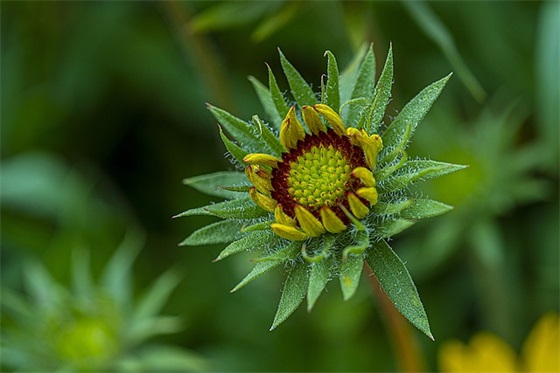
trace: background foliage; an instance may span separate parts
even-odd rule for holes
[[[203,103],[210,102],[248,120],[260,107],[247,75],[266,81],[266,63],[280,72],[277,46],[317,89],[327,62],[322,53],[331,49],[343,68],[362,43],[371,41],[380,62],[392,41],[395,67],[393,98],[387,113],[394,113],[425,85],[452,71],[456,73],[418,130],[410,154],[470,165],[470,169],[421,185],[428,196],[456,206],[454,212],[420,224],[394,239],[391,246],[406,260],[430,318],[436,343],[417,335],[429,370],[435,370],[438,345],[449,338],[468,339],[474,332],[485,329],[497,334],[517,349],[538,317],[547,311],[559,309],[558,168],[560,6],[558,2],[166,2],[2,2],[1,17],[1,115],[2,287],[22,291],[22,269],[33,259],[44,263],[56,281],[71,287],[73,251],[88,250],[94,278],[99,275],[129,229],[144,231],[146,239],[133,267],[132,277],[138,295],[170,267],[178,266],[183,277],[164,308],[164,313],[183,317],[182,330],[157,339],[193,351],[208,361],[207,369],[234,371],[388,371],[396,368],[380,313],[365,285],[351,301],[343,302],[336,286],[330,286],[311,315],[300,309],[274,333],[267,330],[281,289],[281,273],[261,279],[231,296],[228,291],[252,267],[248,256],[211,264],[221,247],[177,248],[186,234],[211,221],[204,218],[174,221],[170,217],[184,209],[205,204],[212,199],[182,185],[182,178],[229,168],[214,120]],[[17,322],[3,313],[3,329],[17,326]]]

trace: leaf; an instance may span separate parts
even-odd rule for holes
[[[299,262],[295,266],[290,272],[286,280],[280,300],[279,305],[270,330],[274,329],[287,319],[299,306],[303,300],[306,294],[308,286],[308,281],[307,264]]]
[[[208,104],[206,105],[216,119],[233,137],[236,140],[245,148],[254,149],[259,152],[264,152],[266,153],[270,150],[259,138],[255,128],[249,123],[233,115],[226,111]]]
[[[301,247],[301,243],[295,242],[291,242],[288,246],[269,256],[259,258],[258,261],[249,274],[230,291],[235,292],[257,278],[286,261],[296,256]]]
[[[448,163],[444,162],[428,160],[414,159],[416,160],[409,160],[399,169],[397,174],[382,180],[379,184],[380,189],[383,191],[394,191],[404,188],[417,181],[429,180],[438,177],[466,168],[467,166]]]
[[[309,313],[315,304],[318,298],[324,289],[327,283],[330,278],[330,272],[332,264],[333,264],[331,258],[325,258],[322,260],[312,264],[311,267],[307,297],[307,309]]]
[[[444,24],[430,8],[427,3],[420,1],[410,1],[402,3],[419,27],[426,35],[430,39],[441,49],[456,71],[460,78],[476,100],[481,104],[486,98],[486,93],[461,56],[450,32]]]
[[[252,84],[256,92],[260,102],[264,109],[266,114],[273,124],[276,130],[279,130],[281,125],[282,119],[279,114],[277,110],[273,100],[272,95],[268,88],[257,79],[253,76],[249,76],[248,79]]]
[[[407,208],[412,205],[413,201],[410,199],[406,199],[396,202],[378,202],[373,208],[375,214],[380,215],[393,215],[399,213]]]
[[[430,330],[428,319],[414,283],[408,271],[403,263],[386,242],[382,240],[373,244],[372,250],[368,250],[366,258],[367,263],[371,267],[381,286],[398,311],[416,327],[433,340],[433,336]]]
[[[203,193],[213,196],[230,199],[234,198],[245,197],[246,195],[237,192],[233,192],[229,190],[222,188],[224,186],[231,186],[249,183],[244,173],[238,172],[223,171],[187,178],[183,180],[183,184],[187,185]]]
[[[344,300],[350,299],[355,293],[357,289],[362,271],[363,265],[363,259],[362,255],[349,255],[346,259],[342,261],[341,266],[340,283],[343,295]]]
[[[214,244],[221,243],[228,243],[240,238],[242,234],[240,231],[242,226],[242,222],[235,220],[223,220],[203,227],[197,230],[179,244],[179,246],[193,246]]]
[[[223,131],[220,125],[219,129],[221,138],[228,151],[238,163],[242,165],[244,164],[243,160],[246,155],[250,153],[249,152],[245,150],[235,143],[228,138],[227,137],[223,132]]]
[[[365,124],[364,129],[370,134],[377,133],[385,115],[386,108],[389,102],[391,95],[391,90],[393,82],[393,61],[392,46],[390,46],[384,67],[380,76],[380,78],[375,88],[373,100],[369,113],[368,123]]]
[[[289,109],[287,104],[282,93],[279,88],[275,77],[269,65],[267,63],[267,67],[269,76],[268,82],[272,100],[276,108],[279,117],[282,119],[287,115]]]
[[[337,62],[335,57],[330,51],[326,51],[325,54],[327,57],[327,82],[324,96],[322,100],[324,104],[329,106],[338,112],[340,108],[340,99],[339,78],[339,74]]]
[[[357,79],[350,99],[365,98],[367,103],[372,102],[372,98],[375,81],[375,59],[372,46],[370,45],[365,57],[361,64],[357,75]],[[360,127],[358,120],[367,110],[356,110],[349,110],[346,120],[347,126]]]
[[[272,151],[272,155],[279,156],[287,150],[284,147],[280,142],[279,139],[267,126],[257,115],[252,117],[253,123],[257,126],[259,136],[260,136]]]
[[[443,203],[429,199],[414,199],[410,205],[401,213],[401,217],[405,219],[410,219],[417,220],[437,216],[447,212],[453,209],[453,207]]]
[[[257,231],[253,233],[248,234],[238,240],[233,242],[226,247],[218,256],[214,261],[218,261],[223,259],[231,255],[244,251],[251,251],[260,248],[264,245],[268,245],[273,238],[274,233],[270,230],[266,231]]]
[[[249,198],[245,196],[245,198],[234,199],[212,204],[205,206],[187,210],[174,216],[174,218],[190,216],[214,216],[222,218],[250,219],[264,216],[268,214],[268,212],[259,207]]]
[[[415,222],[410,220],[402,219],[388,219],[383,221],[380,225],[377,226],[377,236],[383,238],[388,238],[403,231],[411,226],[415,224]]]
[[[282,68],[287,79],[293,96],[296,101],[300,107],[307,105],[312,106],[317,103],[317,99],[313,91],[310,86],[303,78],[300,74],[295,68],[286,58],[280,49],[279,51]]]
[[[395,146],[399,141],[400,137],[407,131],[407,127],[411,126],[411,134],[413,133],[418,124],[425,116],[445,86],[452,74],[450,74],[445,77],[433,83],[424,89],[419,93],[409,102],[405,106],[394,120],[384,132],[382,136],[385,147]]]
[[[351,95],[353,91],[356,84],[357,77],[357,73],[361,63],[368,49],[367,44],[363,44],[354,56],[350,63],[342,72],[339,79],[341,104],[343,104],[351,99]],[[345,116],[343,116],[344,121],[345,120]]]

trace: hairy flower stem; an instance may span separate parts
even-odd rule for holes
[[[375,296],[378,300],[381,307],[381,311],[383,312],[389,337],[390,337],[397,363],[401,372],[420,372],[425,371],[425,365],[416,340],[412,337],[411,326],[395,307],[384,291],[372,270],[365,261],[364,266],[368,275],[368,278],[371,283]]]

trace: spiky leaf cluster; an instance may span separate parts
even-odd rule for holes
[[[346,69],[340,73],[334,55],[327,50],[327,74],[321,85],[321,92],[317,95],[286,57],[280,52],[281,65],[289,86],[290,97],[285,97],[270,67],[267,87],[254,77],[249,77],[268,118],[268,123],[256,115],[249,121],[242,120],[219,108],[209,105],[209,109],[220,124],[220,135],[234,165],[239,169],[244,168],[243,160],[249,153],[264,153],[278,156],[283,152],[277,136],[283,119],[292,105],[299,107],[321,103],[337,109],[346,126],[365,130],[370,135],[376,133],[381,134],[384,146],[378,158],[374,173],[379,200],[366,217],[360,221],[353,219],[351,228],[337,234],[327,234],[304,241],[291,241],[278,237],[269,228],[275,216],[255,205],[247,193],[251,186],[244,173],[239,171],[219,172],[185,179],[184,183],[204,193],[225,199],[224,201],[186,211],[176,216],[209,215],[222,219],[194,232],[180,244],[188,246],[210,244],[229,243],[215,260],[220,260],[240,252],[260,252],[253,269],[232,291],[237,290],[267,272],[277,267],[288,271],[280,301],[271,329],[275,328],[289,317],[307,297],[307,310],[311,310],[329,280],[338,279],[345,300],[351,298],[356,291],[365,261],[370,266],[394,306],[413,324],[431,338],[429,323],[415,286],[405,266],[387,243],[387,239],[422,219],[448,212],[452,207],[433,200],[409,195],[408,187],[419,181],[437,177],[459,170],[464,166],[417,158],[409,158],[406,149],[419,122],[423,119],[449,79],[449,75],[426,87],[411,100],[388,125],[384,125],[385,111],[390,99],[393,76],[393,56],[390,48],[380,76],[376,81],[374,49],[363,47]]]

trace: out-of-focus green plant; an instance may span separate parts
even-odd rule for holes
[[[3,325],[1,345],[3,366],[13,369],[27,371],[148,371],[158,372],[174,370],[183,371],[197,371],[206,367],[205,361],[197,355],[185,349],[152,341],[154,336],[179,332],[183,326],[180,317],[163,315],[159,313],[182,276],[173,267],[158,278],[150,287],[146,288],[139,301],[134,301],[131,284],[133,262],[143,242],[142,235],[135,231],[131,231],[107,264],[97,284],[93,280],[90,272],[89,254],[84,250],[75,250],[72,267],[72,290],[56,282],[42,264],[34,260],[25,261],[22,270],[24,292],[20,293],[12,289],[3,288],[1,302],[3,313]]]
[[[271,70],[269,70],[269,89],[254,78],[250,78],[270,120],[272,128],[255,115],[250,123],[210,105],[209,110],[236,141],[231,140],[221,131],[221,135],[233,163],[246,172],[220,172],[188,179],[185,183],[203,192],[228,199],[223,202],[186,211],[178,216],[209,215],[225,219],[194,232],[181,244],[194,245],[231,242],[218,257],[217,261],[243,251],[262,250],[265,255],[257,260],[254,269],[234,290],[238,289],[274,268],[283,265],[289,270],[272,328],[277,327],[298,307],[306,296],[310,310],[330,279],[338,277],[345,300],[351,298],[357,289],[364,263],[371,267],[382,287],[397,309],[414,325],[431,337],[428,321],[416,289],[404,265],[387,243],[387,239],[412,225],[418,220],[442,214],[450,209],[449,205],[408,194],[406,189],[421,179],[429,179],[459,170],[463,166],[421,159],[408,159],[406,149],[417,126],[429,110],[448,80],[448,76],[428,86],[407,104],[398,116],[384,127],[383,122],[393,80],[393,62],[391,48],[377,85],[375,79],[375,58],[371,47],[357,54],[353,63],[340,76],[335,56],[328,51],[327,77],[321,86],[320,103],[309,85],[280,52],[282,67],[288,81],[294,102],[284,97]]]

